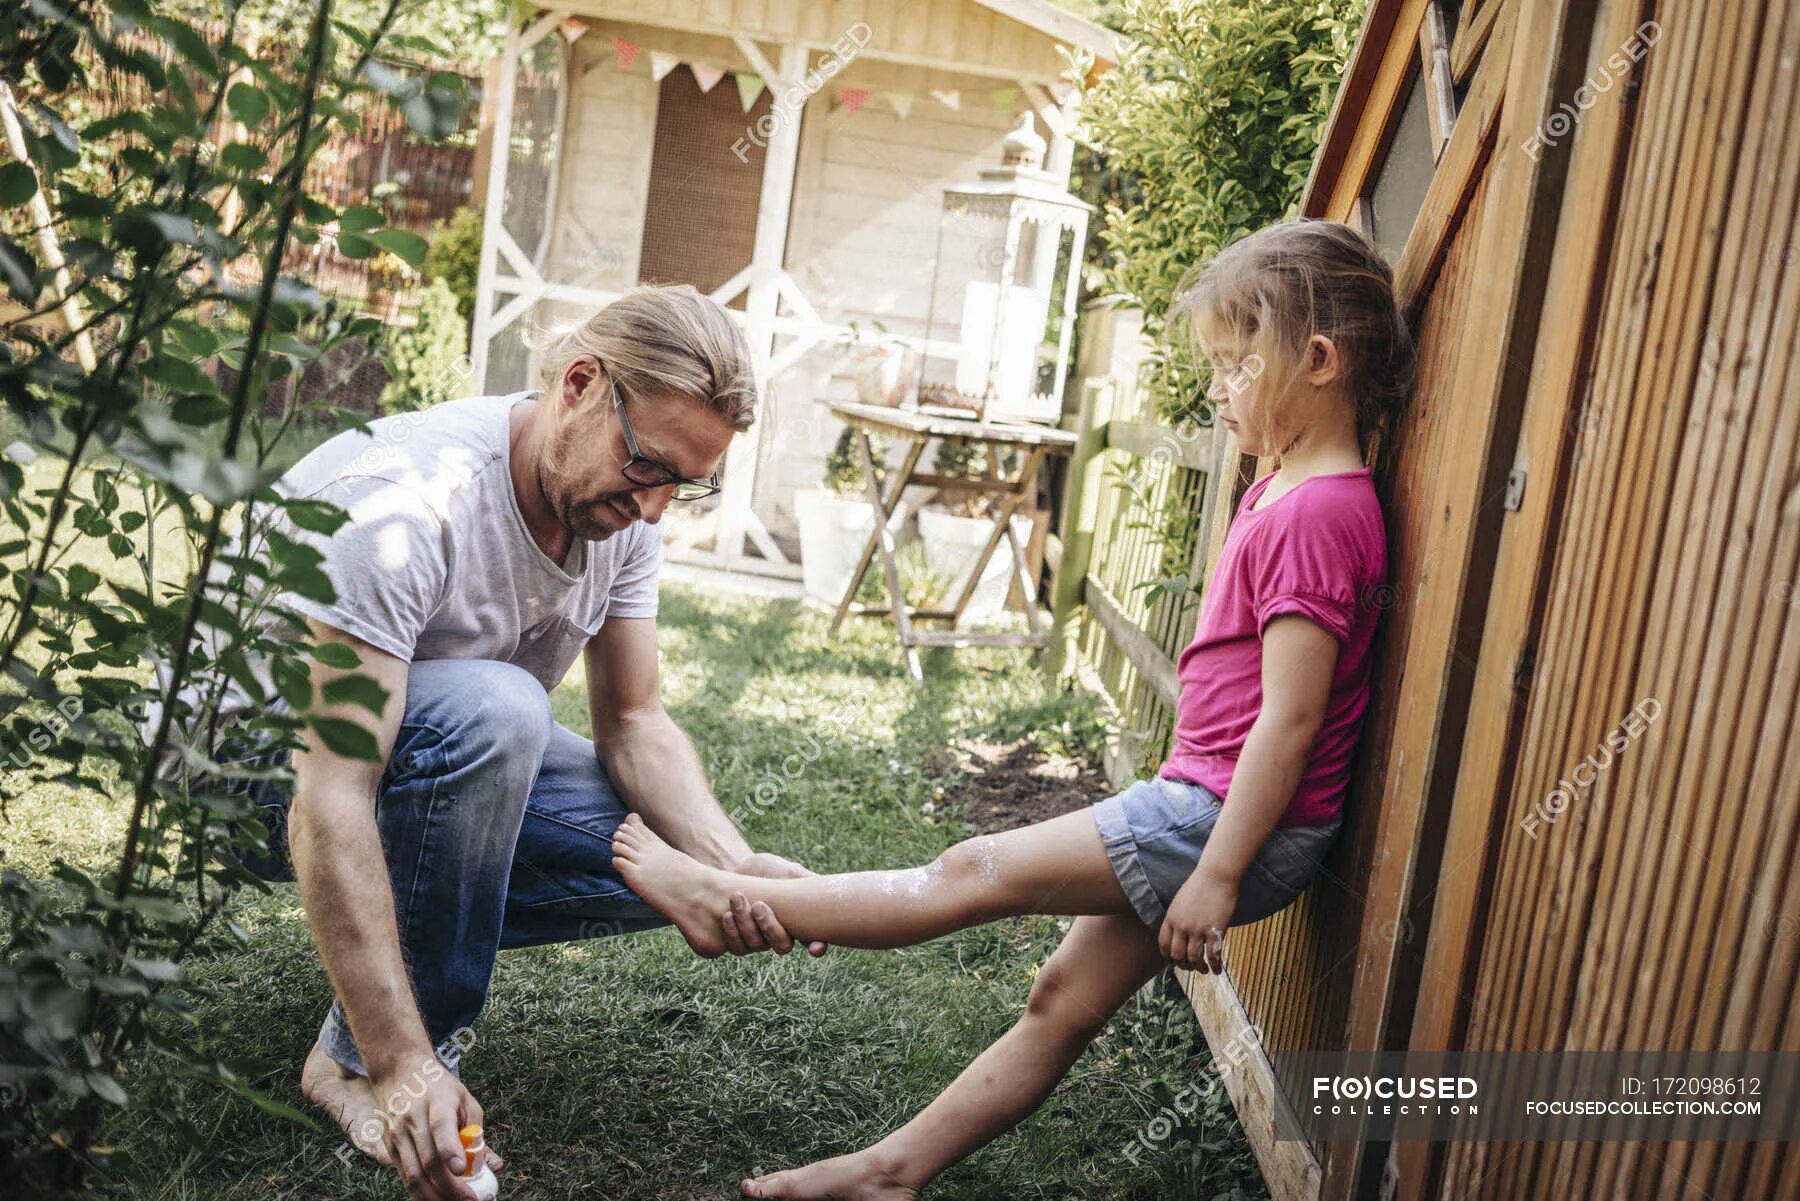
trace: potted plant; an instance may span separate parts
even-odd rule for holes
[[[395,321],[400,311],[400,298],[412,285],[418,276],[404,260],[384,249],[370,257],[367,266],[368,291],[367,300],[369,313],[385,324]]]
[[[856,432],[846,425],[826,461],[821,487],[795,491],[795,511],[801,546],[803,587],[808,596],[835,605],[841,598],[874,526],[874,506],[867,498],[867,477],[855,442]],[[886,449],[876,440],[874,446],[878,482]]]
[[[991,534],[998,499],[971,492],[945,491],[938,502],[922,507],[918,513],[918,526],[928,570],[950,580],[947,604],[954,604],[971,575],[976,561]],[[1014,565],[1011,549],[1003,541],[988,560],[963,615],[968,622],[992,621],[1002,613],[1009,593]],[[982,475],[985,451],[980,445],[942,440],[933,454],[934,471],[941,476],[975,479]],[[1015,512],[1010,523],[1022,546],[1031,536],[1031,518]],[[1001,468],[1008,473],[1016,468],[1015,456],[1009,456]]]
[[[854,381],[858,402],[865,404],[891,407],[908,401],[916,392],[921,357],[918,349],[888,334],[884,325],[877,320],[868,330],[852,320],[847,332],[838,338],[841,360],[846,372]]]

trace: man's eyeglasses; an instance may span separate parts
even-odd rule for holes
[[[673,499],[681,501],[697,500],[717,493],[721,488],[720,474],[716,470],[706,479],[692,479],[681,476],[665,463],[642,454],[626,412],[624,399],[615,382],[608,377],[628,457],[621,470],[627,480],[642,487],[656,488],[674,484]]]

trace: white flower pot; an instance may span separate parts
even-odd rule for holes
[[[940,507],[930,506],[918,511],[918,524],[928,570],[951,580],[945,606],[953,606],[971,574],[979,554],[994,529],[991,519],[960,517]],[[963,617],[966,622],[990,621],[1003,613],[1013,573],[1013,556],[1003,537],[983,570]],[[1016,513],[1011,520],[1012,528],[1022,547],[1029,543],[1032,528],[1030,518]]]
[[[847,499],[825,489],[802,489],[795,492],[795,511],[801,546],[803,587],[807,595],[835,606],[842,598],[858,559],[874,527],[874,507],[870,502]]]

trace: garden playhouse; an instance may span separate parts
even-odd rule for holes
[[[956,329],[928,328],[932,298],[982,270],[979,253],[939,263],[936,250],[945,190],[1000,162],[1007,134],[1026,123],[1046,145],[1044,168],[1050,180],[1066,184],[1073,151],[1071,60],[1096,73],[1113,62],[1113,34],[1041,0],[933,0],[832,5],[744,0],[710,3],[637,0],[571,0],[519,18],[488,81],[478,179],[488,203],[472,340],[475,388],[486,393],[525,387],[534,378],[530,331],[585,315],[640,282],[692,283],[739,316],[758,359],[766,404],[753,432],[733,445],[717,504],[668,534],[670,557],[731,570],[795,577],[793,495],[815,484],[840,427],[825,405],[851,395],[842,343],[880,329],[882,340],[945,361],[961,353]]]

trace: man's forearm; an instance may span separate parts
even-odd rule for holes
[[[722,868],[735,867],[751,854],[751,848],[714,797],[691,741],[664,710],[618,717],[596,739],[596,750],[609,776],[627,804],[672,845],[703,862]]]
[[[430,1039],[419,1013],[398,936],[389,872],[375,819],[373,797],[345,804],[340,797],[322,803],[297,784],[289,835],[290,849],[309,926],[337,996],[342,1003],[365,1065],[373,1077],[432,1052]]]

